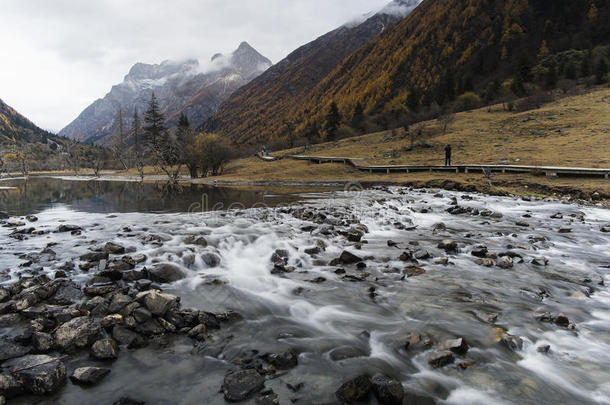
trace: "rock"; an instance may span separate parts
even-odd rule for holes
[[[229,402],[239,402],[250,398],[257,392],[261,390],[264,386],[265,379],[255,370],[243,370],[228,374],[225,376],[222,388],[225,400]]]
[[[399,405],[403,404],[404,395],[405,395],[403,386],[400,382],[384,375],[377,374],[371,378],[372,389],[380,405]]]
[[[559,313],[553,320],[553,322],[558,325],[564,327],[568,327],[570,324],[569,318],[563,313]]]
[[[98,283],[88,286],[83,289],[84,293],[91,296],[103,296],[112,292],[116,290],[117,286],[112,282],[108,282],[106,283]]]
[[[458,246],[457,242],[449,239],[447,239],[440,242],[437,247],[447,252],[448,253],[457,253],[458,251]]]
[[[25,389],[32,394],[41,395],[55,392],[66,383],[66,368],[62,361],[57,358],[46,355],[29,355],[13,360],[4,364],[4,366],[9,367],[10,372],[22,381]]]
[[[481,258],[485,258],[488,252],[488,248],[486,246],[482,245],[478,245],[473,248],[471,252],[472,256],[473,256]]]
[[[487,267],[493,267],[495,264],[494,260],[489,258],[484,258],[476,260],[476,263],[479,265]]]
[[[63,324],[56,330],[54,335],[56,343],[59,349],[66,351],[71,351],[75,348],[84,348],[89,346],[97,340],[101,331],[99,325],[95,324],[91,318],[87,317],[77,317]]]
[[[55,341],[52,335],[42,332],[34,332],[32,335],[32,345],[36,351],[36,352],[41,353],[45,353],[51,351],[55,345]]]
[[[520,337],[507,334],[504,334],[501,339],[501,341],[509,350],[514,351],[521,350],[523,346],[523,342],[521,338]]]
[[[0,362],[15,358],[21,357],[29,353],[32,350],[28,347],[17,344],[8,340],[0,340]]]
[[[531,225],[527,222],[521,221],[519,221],[515,223],[517,226],[524,227],[528,227]]]
[[[126,345],[129,349],[134,348],[142,347],[146,345],[146,340],[142,336],[137,333],[130,330],[122,326],[116,326],[113,328],[112,337],[122,345]]]
[[[320,253],[321,253],[322,249],[320,247],[316,246],[315,247],[307,248],[303,251],[307,254],[311,256],[314,256]]]
[[[143,401],[134,400],[134,399],[127,397],[122,397],[117,401],[113,402],[113,405],[145,405],[145,402]]]
[[[547,266],[548,264],[548,258],[547,258],[543,256],[539,256],[541,257],[536,257],[532,259],[532,264],[538,266]]]
[[[87,385],[94,385],[98,383],[112,371],[108,368],[100,367],[81,367],[76,369],[75,369],[70,378],[72,382],[76,384]]]
[[[453,363],[455,359],[452,352],[448,351],[443,351],[441,352],[437,352],[432,355],[428,360],[428,364],[434,368],[440,368]]]
[[[59,226],[58,231],[60,233],[71,232],[75,232],[82,231],[82,228],[76,225],[71,225],[63,224]]]
[[[23,386],[23,382],[18,378],[11,374],[7,373],[2,373],[0,376],[0,398],[5,398],[10,399],[21,395],[25,392],[25,388]]]
[[[32,215],[27,215],[26,218],[29,222],[34,222],[38,221],[38,218],[36,216]]]
[[[417,249],[413,254],[413,258],[417,260],[426,260],[431,258],[433,256],[425,249]]]
[[[112,328],[116,325],[120,325],[123,324],[123,316],[119,314],[112,314],[104,317],[100,322],[100,326],[103,328],[108,330]]]
[[[413,266],[408,266],[403,270],[403,274],[407,276],[407,278],[416,277],[422,275],[426,273],[425,270],[419,267]]]
[[[361,402],[365,401],[370,392],[372,387],[371,382],[367,376],[363,375],[357,377],[342,384],[336,392],[336,397],[340,400],[347,403]]]
[[[0,288],[0,303],[6,302],[10,297],[10,292],[7,290],[3,288]]]
[[[286,352],[282,353],[274,354],[269,354],[265,356],[266,361],[277,369],[280,370],[285,370],[293,368],[298,365],[298,356],[293,352]]]
[[[548,312],[535,312],[534,315],[534,317],[537,321],[542,322],[551,322],[554,320],[553,319],[552,315]]]
[[[329,356],[333,361],[339,361],[351,358],[364,357],[368,356],[368,353],[357,347],[349,346],[340,346],[330,351]]]
[[[193,339],[201,341],[205,341],[207,329],[205,324],[200,324],[190,329],[187,335]]]
[[[95,359],[102,360],[113,360],[119,357],[119,349],[118,345],[116,341],[112,339],[102,339],[97,341],[92,345],[91,350],[91,354]]]
[[[362,259],[356,255],[347,251],[343,251],[339,258],[334,260],[338,260],[338,264],[345,264],[345,265],[358,263],[362,261]]]
[[[608,226],[604,226],[600,228],[600,231],[604,233],[610,233],[610,225],[606,225]]]
[[[108,252],[90,252],[80,256],[80,260],[86,262],[98,262],[103,260],[107,260],[109,256]]]
[[[255,404],[258,405],[278,405],[280,404],[278,395],[274,393],[269,393],[256,398],[255,400]]]
[[[0,211],[0,219],[9,219],[10,217],[8,213],[4,211]]]
[[[501,256],[497,261],[496,265],[501,268],[506,269],[512,268],[514,263],[512,258],[509,256]]]
[[[201,256],[202,261],[210,268],[214,268],[219,266],[221,262],[221,258],[217,255],[213,253],[203,253]]]
[[[456,354],[463,355],[467,353],[470,347],[463,338],[456,338],[458,339],[448,340],[442,343],[439,348],[441,350],[449,350]]]
[[[549,352],[550,350],[550,345],[542,345],[538,347],[537,348],[537,352],[545,354]]]
[[[149,274],[149,278],[153,281],[163,283],[171,283],[185,278],[186,274],[181,268],[176,265],[168,263],[162,263],[154,266],[148,270]]]
[[[136,301],[143,303],[146,307],[153,315],[163,317],[169,309],[178,307],[180,299],[174,295],[162,293],[156,290],[143,291],[136,296]]]
[[[572,231],[572,229],[568,227],[563,227],[558,230],[558,231],[560,234],[564,234],[571,233]]]
[[[123,254],[125,253],[125,249],[122,245],[112,242],[107,242],[104,248],[104,252],[111,254]]]

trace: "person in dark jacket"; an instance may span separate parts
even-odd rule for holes
[[[451,166],[451,161],[452,149],[451,145],[447,144],[445,148],[445,166]]]

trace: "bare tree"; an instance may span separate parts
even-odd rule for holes
[[[18,164],[19,169],[23,176],[27,179],[29,175],[29,149],[27,144],[19,144],[13,136],[13,143],[15,158]]]
[[[421,140],[423,137],[423,130],[425,126],[425,125],[423,122],[421,122],[414,124],[409,127],[406,127],[405,129],[409,136],[410,141],[410,145],[409,150],[413,150],[415,147],[415,141],[417,140]]]
[[[118,133],[113,146],[112,149],[116,158],[126,171],[129,169],[129,153],[125,137],[123,110],[120,106],[117,114],[118,128]]]
[[[168,177],[173,184],[177,184],[182,167],[183,147],[175,132],[164,130],[150,145],[152,156],[156,164]]]
[[[64,146],[65,151],[64,153],[64,157],[68,165],[74,172],[78,177],[81,166],[83,158],[83,154],[82,145],[78,141],[71,139],[66,139]]]
[[[445,135],[450,125],[454,122],[455,118],[455,114],[447,113],[449,114],[444,114],[440,116],[439,116],[437,120],[442,130],[443,135],[444,133]]]

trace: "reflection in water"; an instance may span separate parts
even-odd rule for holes
[[[26,181],[21,179],[2,182],[0,190],[0,209],[12,215],[25,215],[39,212],[59,204],[66,204],[78,211],[97,213],[116,212],[171,212],[204,211],[224,209],[237,205],[242,208],[292,202],[302,198],[293,195],[267,196],[265,191],[215,187],[194,184],[175,186],[162,183],[114,182],[110,181],[77,181],[49,178],[36,177]]]

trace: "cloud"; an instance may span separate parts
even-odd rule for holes
[[[197,58],[205,68],[213,55],[219,52],[228,55],[243,41],[247,41],[261,53],[276,62],[298,47],[368,11],[380,9],[388,0],[236,0],[228,2],[224,0],[101,0],[92,1],[72,0],[2,0],[2,11],[0,15],[0,37],[4,39],[2,65],[0,69],[0,98],[44,128],[57,131],[74,119],[86,106],[109,91],[112,85],[120,83],[135,62],[158,63],[166,59],[179,60]]]

